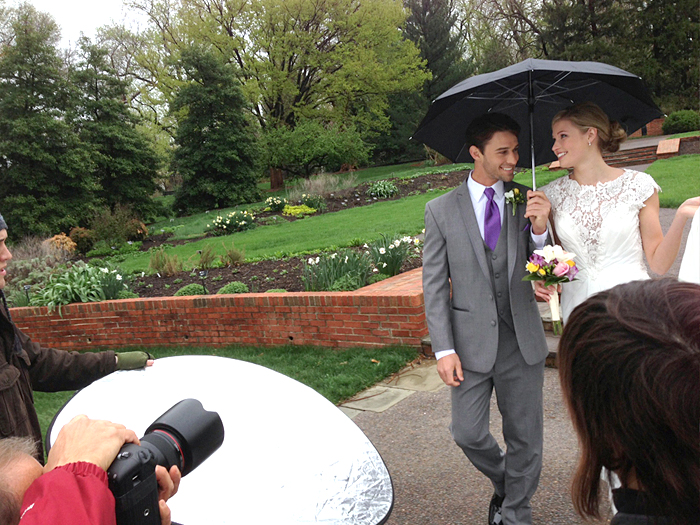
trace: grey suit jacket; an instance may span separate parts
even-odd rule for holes
[[[455,349],[465,369],[483,373],[488,372],[494,366],[498,347],[499,319],[483,242],[467,186],[466,180],[460,187],[427,203],[425,213],[425,240],[423,252],[423,287],[427,321],[433,351]],[[508,268],[510,303],[518,345],[526,363],[532,365],[544,360],[548,353],[543,327],[531,283],[522,281],[526,273],[526,263],[534,248],[530,233],[530,220],[523,217],[527,205],[519,204],[514,217],[510,203],[505,204],[502,235],[506,234],[508,243]],[[525,194],[529,188],[512,182],[505,184],[505,192],[517,187]]]

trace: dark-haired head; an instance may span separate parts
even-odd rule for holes
[[[627,283],[592,296],[573,311],[565,327],[559,344],[558,363],[562,388],[581,446],[581,455],[573,481],[572,493],[575,508],[583,517],[599,517],[600,472],[604,467],[617,473],[624,487],[637,488],[645,493],[648,504],[648,515],[670,516],[673,523],[697,523],[700,515],[700,286],[668,279]]]
[[[520,126],[515,120],[507,115],[499,113],[486,113],[474,119],[469,125],[466,132],[465,150],[468,151],[471,146],[476,146],[483,154],[485,145],[489,142],[495,133],[500,132],[510,132],[517,138],[520,132]]]

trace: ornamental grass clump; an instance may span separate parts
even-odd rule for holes
[[[389,237],[382,235],[380,239],[368,245],[363,245],[366,249],[366,253],[370,256],[374,266],[374,271],[380,273],[390,276],[398,275],[404,262],[412,255],[420,252],[420,239],[407,236],[397,237],[399,236]]]
[[[235,210],[224,216],[219,215],[213,220],[211,224],[207,224],[207,231],[217,236],[228,235],[233,233],[247,230],[255,227],[255,217],[250,211],[245,211]]]
[[[353,290],[360,288],[366,285],[372,273],[371,263],[368,256],[363,253],[358,253],[351,250],[345,250],[307,259],[302,269],[302,280],[306,291]]]
[[[160,247],[151,254],[149,261],[149,270],[161,276],[171,276],[183,271],[183,263],[179,259],[177,255],[170,255],[166,253],[164,248]]]
[[[288,203],[287,199],[279,197],[268,197],[265,202],[266,206],[273,212],[281,212]]]

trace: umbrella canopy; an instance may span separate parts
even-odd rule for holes
[[[465,145],[465,131],[474,118],[488,112],[506,113],[521,125],[519,166],[533,167],[533,187],[534,185],[534,165],[556,160],[552,149],[551,121],[557,112],[576,103],[591,101],[599,105],[612,120],[618,120],[630,135],[648,122],[663,115],[652,99],[641,78],[617,67],[595,62],[577,62],[530,59],[494,72],[475,76],[462,81],[435,99],[412,138],[434,149],[454,162],[468,162],[472,160]]]

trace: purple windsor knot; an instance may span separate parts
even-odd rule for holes
[[[489,186],[483,191],[489,201],[486,204],[484,218],[484,241],[491,250],[495,250],[501,230],[501,222],[500,213],[497,205],[494,200],[495,190]]]

